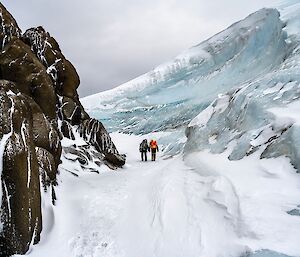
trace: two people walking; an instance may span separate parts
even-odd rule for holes
[[[147,139],[144,139],[140,145],[139,150],[141,153],[141,157],[142,161],[147,161],[147,152],[151,150],[151,160],[154,161],[156,160],[156,152],[158,152],[159,151],[158,146],[156,140],[154,140],[152,139],[148,145]]]

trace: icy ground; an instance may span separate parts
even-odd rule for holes
[[[300,217],[286,213],[300,205],[300,179],[286,157],[258,161],[258,156],[253,155],[236,162],[229,161],[226,157],[226,153],[215,155],[205,152],[190,154],[184,157],[180,155],[166,159],[159,153],[157,162],[141,162],[138,150],[138,146],[143,137],[114,133],[112,137],[120,151],[126,153],[128,161],[124,168],[114,172],[104,167],[99,174],[87,172],[78,172],[79,178],[66,171],[66,167],[72,168],[71,162],[63,164],[64,169],[60,175],[57,190],[57,206],[44,205],[44,227],[40,244],[31,248],[29,257],[152,257],[175,257],[266,256],[270,257],[285,256],[300,256]],[[249,254],[262,249],[267,249],[287,255],[275,255],[272,251],[258,252],[254,255]]]

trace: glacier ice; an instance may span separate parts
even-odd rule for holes
[[[96,95],[82,99],[84,105],[94,117],[100,119],[112,130],[117,130],[130,133],[147,133],[185,126],[201,111],[206,108],[209,104],[218,94],[239,86],[240,84],[268,71],[282,62],[286,55],[288,47],[285,41],[286,33],[281,29],[284,25],[279,18],[279,12],[273,9],[262,9],[217,35],[177,56],[173,61],[162,65],[148,73],[115,89]]]
[[[294,38],[293,34],[286,41],[293,38],[293,43],[289,43],[291,48],[282,63],[268,72],[257,77],[253,80],[240,85],[239,87],[219,96],[207,108],[191,121],[186,131],[189,138],[188,142],[185,147],[187,151],[199,150],[209,148],[216,153],[223,152],[228,146],[230,142],[234,142],[234,146],[229,158],[233,160],[237,160],[258,150],[262,150],[261,157],[277,157],[283,155],[288,156],[296,167],[300,167],[300,146],[299,137],[300,129],[295,118],[287,112],[286,115],[279,115],[276,107],[288,110],[296,103],[297,105],[300,96],[299,49],[299,41]],[[209,145],[208,140],[211,136],[215,136],[217,141]],[[197,144],[194,143],[197,137]]]
[[[258,150],[261,150],[261,157],[276,157],[282,155],[290,157],[294,166],[299,167],[300,161],[299,127],[294,124],[294,119],[287,117],[279,117],[272,112],[271,108],[283,108],[299,99],[300,93],[299,55],[300,57],[299,37],[296,33],[299,26],[299,3],[281,6],[281,14],[275,9],[263,9],[234,24],[224,31],[179,55],[172,61],[159,66],[150,72],[115,89],[82,99],[83,104],[92,116],[102,121],[112,131],[118,131],[127,133],[144,134],[160,131],[169,131],[168,137],[162,140],[170,154],[178,153],[183,147],[186,152],[208,149],[214,153],[220,153],[227,149],[229,144],[233,147],[229,159],[237,160]],[[189,139],[185,145],[184,138],[184,130]]]

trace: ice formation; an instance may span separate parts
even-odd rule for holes
[[[162,65],[148,73],[115,89],[96,95],[82,99],[84,105],[94,117],[101,119],[111,128],[124,132],[145,133],[164,130],[176,127],[184,127],[201,111],[206,108],[217,95],[238,87],[242,84],[270,71],[284,60],[289,48],[286,42],[286,33],[282,29],[284,25],[280,19],[278,11],[271,9],[262,9],[217,35],[177,56],[173,61]]]

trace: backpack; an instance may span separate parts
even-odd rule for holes
[[[144,139],[140,145],[139,150],[140,152],[147,151],[148,147],[147,141],[145,140]]]
[[[157,147],[157,143],[154,139],[152,142],[151,140],[150,146],[152,149],[156,149]]]
[[[142,152],[143,150],[143,142],[142,142],[139,147],[139,151]]]

